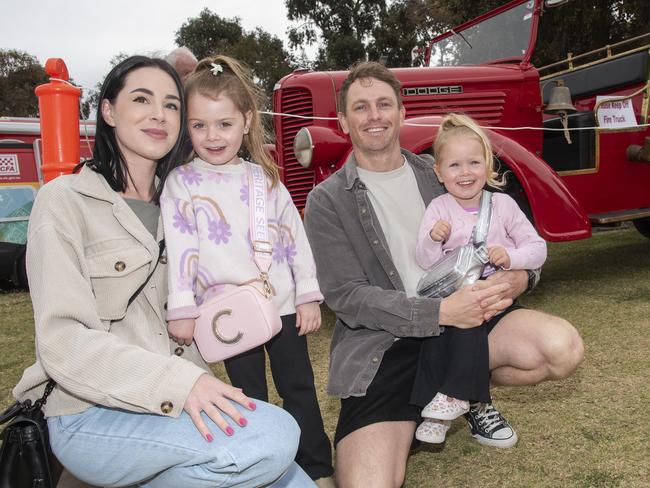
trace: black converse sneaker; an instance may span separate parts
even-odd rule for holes
[[[491,403],[471,403],[469,412],[464,415],[467,420],[471,430],[471,435],[481,444],[493,447],[504,448],[508,448],[514,446],[519,438],[514,430],[500,413]]]

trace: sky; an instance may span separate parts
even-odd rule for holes
[[[34,55],[43,66],[48,57],[63,58],[73,79],[84,87],[93,88],[110,69],[110,59],[121,51],[130,54],[158,54],[163,56],[176,47],[174,43],[175,33],[188,18],[195,17],[206,7],[224,18],[240,17],[243,28],[250,31],[258,26],[282,39],[287,47],[286,31],[290,24],[286,17],[286,8],[283,0],[90,0],[83,1],[60,0],[2,0],[2,13],[0,17],[0,49],[16,49]]]

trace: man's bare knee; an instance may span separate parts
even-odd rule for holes
[[[336,480],[338,488],[363,488],[370,486],[381,488],[397,488],[403,484],[409,449],[415,428],[415,422],[400,421],[402,422],[382,422],[363,427],[349,434],[338,443],[336,451]]]
[[[557,332],[546,340],[544,346],[544,355],[547,359],[549,372],[549,379],[563,379],[571,375],[578,367],[582,362],[584,358],[584,347],[582,339],[576,329],[567,321],[556,317],[556,326]]]

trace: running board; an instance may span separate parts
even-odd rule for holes
[[[636,209],[589,215],[589,218],[592,223],[599,224],[607,224],[638,219],[645,218],[650,218],[650,208],[643,208],[641,209]]]

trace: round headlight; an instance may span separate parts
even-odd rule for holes
[[[313,142],[309,131],[305,126],[299,130],[294,139],[293,148],[294,154],[299,163],[305,168],[309,168],[311,165],[313,153]]]

